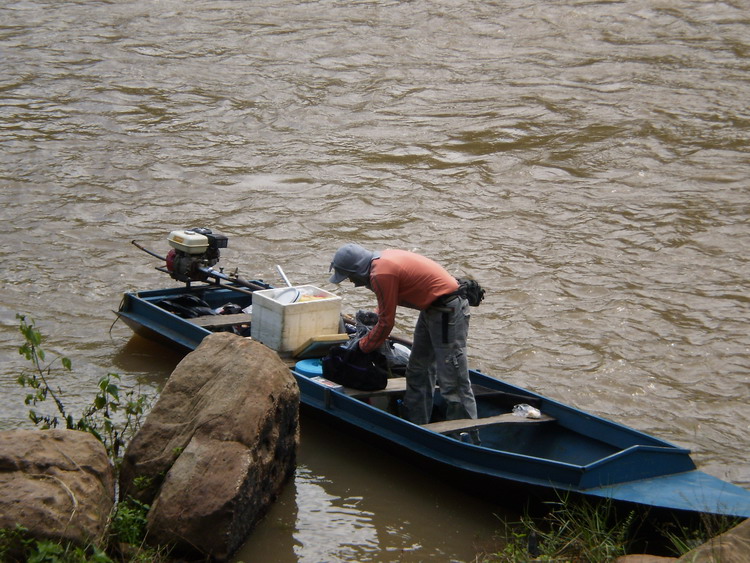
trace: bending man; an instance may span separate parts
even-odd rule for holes
[[[348,279],[358,287],[364,286],[373,291],[377,298],[378,321],[371,331],[359,341],[360,350],[367,354],[381,346],[394,328],[397,305],[413,308],[420,311],[414,333],[412,349],[406,372],[407,387],[403,402],[408,420],[417,424],[430,423],[433,404],[433,394],[436,381],[447,404],[447,419],[477,418],[476,404],[469,379],[466,348],[470,315],[468,300],[456,293],[459,287],[457,280],[437,263],[416,253],[394,249],[372,252],[356,244],[346,244],[336,251],[330,266],[333,273],[329,281],[338,284]]]

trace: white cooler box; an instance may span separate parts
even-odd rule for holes
[[[251,332],[251,337],[272,349],[281,352],[293,351],[312,337],[339,333],[341,305],[341,297],[311,285],[286,287],[253,292]]]

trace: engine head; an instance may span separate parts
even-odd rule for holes
[[[185,282],[198,281],[203,281],[207,279],[207,275],[201,270],[213,266],[219,262],[220,256],[220,249],[228,247],[228,238],[220,233],[215,233],[209,228],[194,228],[193,229],[172,231],[168,238],[168,243],[172,247],[166,258],[167,270],[174,279]]]

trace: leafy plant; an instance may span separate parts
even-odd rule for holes
[[[147,517],[150,506],[136,500],[131,497],[119,503],[110,525],[110,533],[119,541],[134,545],[138,545],[143,539],[146,533]]]
[[[109,526],[110,538],[110,552],[118,554],[118,560],[130,563],[155,563],[173,561],[170,557],[171,546],[149,546],[144,543],[147,533],[147,518],[150,506],[130,497],[117,504],[117,506]]]
[[[14,529],[0,529],[0,562],[9,563],[113,563],[113,561],[105,552],[94,546],[83,547],[44,539],[36,539],[29,536],[26,528],[17,525]]]
[[[68,428],[76,427],[72,417],[68,415],[59,395],[60,391],[53,388],[49,382],[52,367],[56,360],[45,365],[46,353],[41,347],[42,335],[35,327],[33,320],[28,324],[24,315],[17,314],[16,318],[20,320],[20,325],[19,329],[25,339],[25,343],[19,347],[19,353],[32,363],[34,371],[30,373],[22,373],[17,379],[18,383],[25,387],[29,387],[33,391],[25,397],[25,404],[35,406],[49,397],[53,399],[59,414],[65,422]],[[40,425],[44,428],[56,428],[60,422],[56,415],[40,415],[32,408],[29,412],[29,417],[35,424]],[[71,371],[71,361],[66,357],[59,358],[63,369]]]
[[[120,458],[120,453],[128,441],[139,428],[142,417],[148,406],[147,397],[134,391],[128,391],[124,398],[120,398],[120,389],[117,383],[120,379],[119,374],[109,373],[99,380],[96,394],[92,402],[77,419],[66,409],[61,388],[52,386],[52,372],[58,361],[61,367],[68,372],[72,370],[72,364],[69,358],[63,356],[46,363],[46,354],[42,346],[42,337],[33,320],[27,321],[25,315],[17,314],[20,324],[19,329],[25,340],[19,348],[19,353],[32,363],[33,371],[20,374],[17,380],[19,384],[30,389],[25,399],[25,404],[32,405],[28,415],[32,422],[44,429],[55,428],[64,423],[66,428],[89,432],[99,439],[104,445],[110,458],[117,468]],[[47,399],[51,397],[57,410],[57,414],[40,414],[35,407]],[[122,414],[121,420],[116,422],[115,417],[118,412]]]
[[[13,529],[0,529],[0,561],[12,561],[17,559],[31,549],[34,541],[26,536],[26,528],[17,524]]]
[[[134,478],[133,483],[137,490],[142,491],[147,489],[152,486],[153,486],[154,482],[154,478],[151,476],[138,476]]]
[[[32,422],[43,429],[62,427],[69,429],[89,432],[102,442],[116,471],[119,467],[121,452],[139,428],[149,405],[146,396],[129,390],[123,397],[118,384],[121,376],[112,372],[99,379],[93,400],[77,417],[67,409],[64,400],[64,392],[55,382],[61,369],[69,373],[72,369],[72,362],[65,356],[48,361],[42,345],[42,336],[32,320],[27,320],[24,315],[17,314],[19,329],[25,340],[18,350],[32,365],[32,369],[17,376],[18,383],[29,390],[24,403],[31,406],[28,416]],[[0,528],[0,561],[25,561],[31,563],[112,563],[110,556],[95,546],[82,547],[44,539],[31,538],[22,526],[11,530]],[[110,523],[110,543],[117,547],[116,552],[120,552],[125,545],[132,544],[127,557],[121,557],[122,561],[166,561],[166,548],[144,548],[142,544],[146,533],[146,517],[150,507],[133,499],[128,499],[116,505]],[[54,413],[41,413],[41,405],[50,398],[56,408]]]

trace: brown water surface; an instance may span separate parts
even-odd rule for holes
[[[475,276],[490,290],[484,304],[473,312],[470,350],[473,367],[690,448],[701,470],[750,488],[750,328],[749,257],[750,19],[744,2],[664,1],[357,1],[86,1],[0,0],[0,223],[2,227],[0,429],[29,425],[15,375],[26,365],[18,353],[17,312],[32,316],[46,337],[47,353],[71,356],[76,378],[63,384],[72,404],[86,403],[98,378],[109,370],[121,373],[123,385],[155,393],[179,358],[111,323],[123,291],[173,285],[130,241],[135,239],[163,254],[169,230],[209,226],[230,236],[221,264],[280,285],[275,263],[297,284],[311,283],[342,294],[347,313],[375,305],[368,292],[327,284],[329,257],[342,242],[416,250],[438,260],[457,275]],[[327,561],[468,560],[497,523],[492,507],[444,488],[390,457],[309,422],[295,481],[243,552],[248,560]],[[415,317],[406,311],[399,319],[399,331],[409,333]]]

